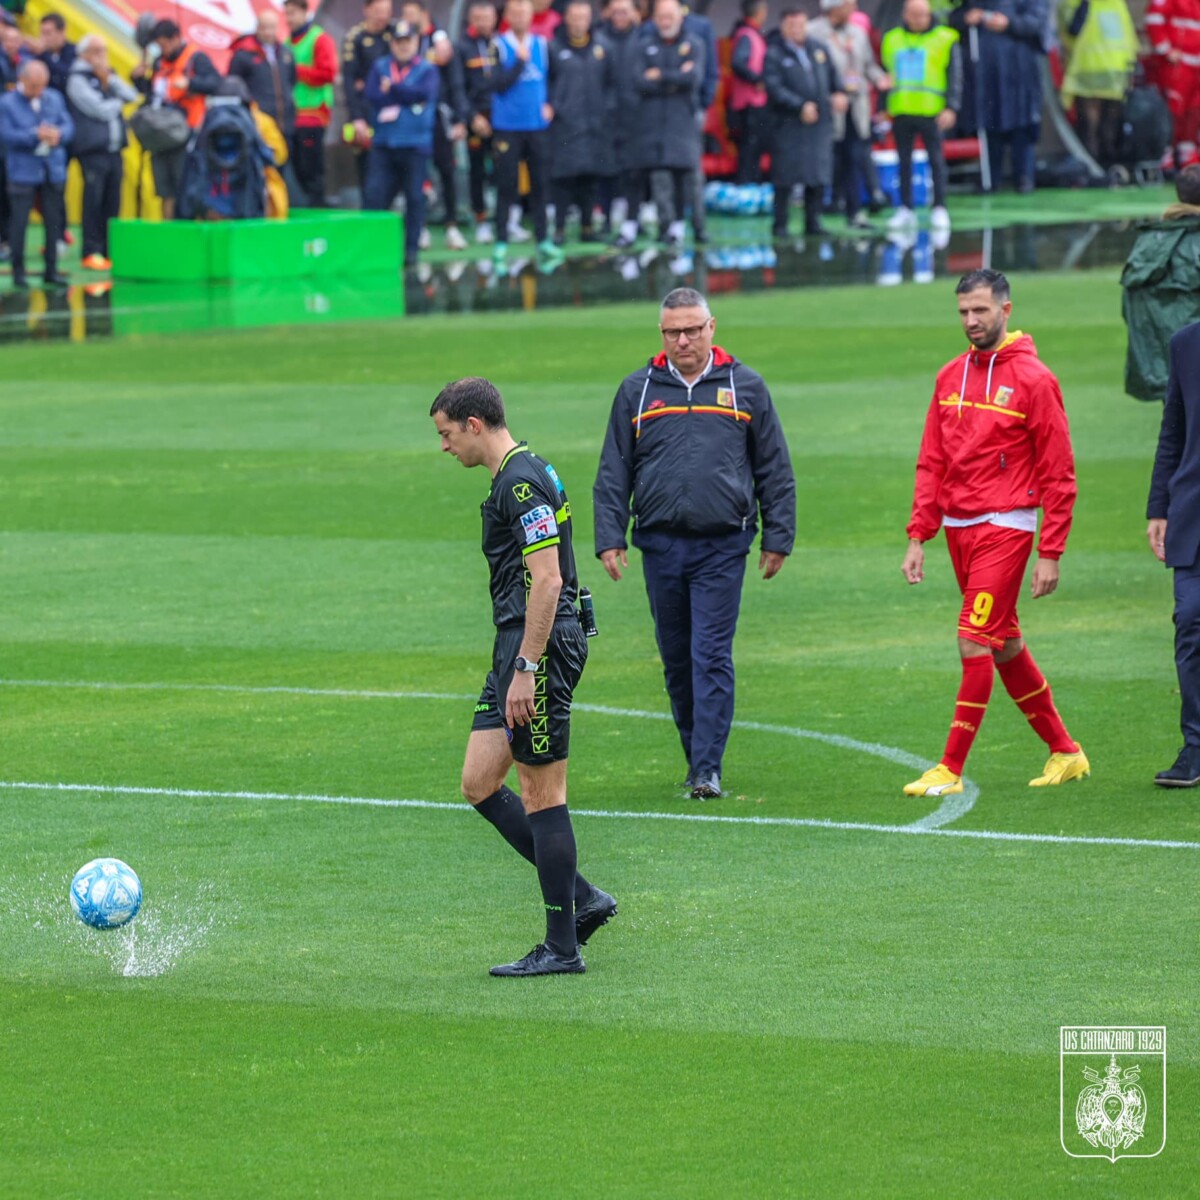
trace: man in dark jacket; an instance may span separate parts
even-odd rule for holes
[[[365,94],[367,79],[375,62],[388,54],[392,33],[393,7],[392,0],[364,0],[361,21],[350,28],[343,39],[342,58],[342,82],[345,104],[352,131],[360,190],[365,187],[367,159],[371,137],[370,110]]]
[[[45,230],[44,283],[47,287],[65,287],[69,281],[57,271],[58,242],[65,229],[64,189],[67,169],[67,148],[74,134],[74,126],[61,93],[48,88],[49,71],[40,60],[31,60],[23,66],[16,89],[0,98],[0,143],[4,149],[10,212],[10,239],[13,287],[22,289],[28,286],[25,265],[25,239],[29,218],[36,200],[40,200]]]
[[[977,38],[978,62],[973,52],[968,53],[965,65],[964,112],[958,127],[985,130],[992,188],[999,187],[1006,146],[1011,150],[1013,184],[1020,194],[1034,191],[1035,149],[1039,138],[1042,109],[1041,60],[1049,17],[1048,0],[988,0],[985,8],[970,0],[950,14],[950,25],[959,30],[968,45]]]
[[[776,125],[773,144],[772,181],[774,188],[773,237],[786,238],[791,191],[797,184],[804,187],[805,233],[821,234],[820,214],[824,189],[831,184],[833,171],[833,113],[848,111],[848,100],[828,48],[808,36],[808,17],[802,9],[790,8],[784,11],[780,29],[770,40],[764,68],[764,81]]]
[[[85,36],[79,44],[77,57],[68,75],[66,97],[75,128],[72,146],[74,155],[79,161],[83,177],[82,218],[83,229],[82,266],[90,270],[110,270],[112,265],[108,255],[108,224],[119,214],[123,176],[122,150],[128,143],[123,108],[137,99],[137,91],[111,71],[105,39],[94,33]]]
[[[65,18],[58,12],[49,12],[42,17],[40,24],[41,52],[38,56],[47,67],[50,78],[49,87],[65,95],[68,73],[76,59],[77,47],[67,39]]]
[[[767,580],[775,575],[792,549],[795,535],[795,482],[787,443],[769,392],[762,378],[713,342],[715,323],[704,296],[689,287],[669,292],[659,312],[663,352],[623,381],[615,398],[593,494],[597,554],[610,577],[618,581],[627,562],[626,535],[632,507],[634,544],[642,553],[646,584],[673,714],[689,766],[686,786],[694,799],[720,797],[722,760],[734,713],[734,675],[732,652],[745,565],[761,515],[763,530],[759,567]]]
[[[468,25],[457,46],[457,56],[461,66],[466,102],[466,115],[470,197],[475,220],[475,238],[479,244],[491,244],[496,238],[487,208],[485,185],[493,150],[492,99],[496,92],[507,90],[516,82],[524,69],[524,63],[518,59],[507,67],[502,67],[496,34],[498,15],[492,0],[473,0],[468,9]]]
[[[551,157],[551,178],[554,188],[556,245],[563,245],[568,208],[574,203],[580,211],[580,240],[587,242],[595,240],[592,223],[599,179],[616,173],[611,133],[615,94],[611,60],[602,42],[594,37],[591,30],[592,12],[590,0],[568,0],[563,20],[550,46],[549,103],[553,113],[550,129]]]
[[[652,25],[640,38],[634,59],[631,83],[640,100],[632,161],[642,180],[651,172],[666,172],[670,177],[670,189],[655,197],[659,212],[659,237],[666,245],[679,246],[684,240],[684,207],[693,195],[695,173],[700,170],[700,135],[696,115],[701,112],[700,88],[706,74],[704,43],[684,31],[684,14],[678,0],[657,0]],[[617,244],[631,246],[638,233],[632,215],[626,219]],[[644,185],[640,180],[634,187],[639,195]]]
[[[1185,743],[1174,765],[1156,775],[1154,783],[1166,787],[1193,787],[1200,783],[1200,323],[1192,323],[1176,333],[1169,344],[1170,376],[1147,508],[1149,544],[1156,557],[1174,570],[1175,656],[1181,695],[1181,728]]]
[[[633,0],[611,0],[606,8],[607,18],[600,24],[598,35],[610,57],[614,91],[612,119],[613,148],[615,172],[606,186],[602,181],[601,191],[608,214],[610,230],[619,230],[631,213],[635,215],[642,196],[633,194],[636,172],[633,166],[632,155],[638,118],[639,98],[632,85],[633,62],[636,54],[640,32]]]
[[[293,95],[296,81],[295,65],[290,47],[279,44],[277,18],[274,10],[259,15],[256,33],[242,37],[233,43],[228,72],[229,77],[242,79],[246,84],[251,98],[263,112],[274,120],[284,138],[290,145],[295,127],[295,112]]]

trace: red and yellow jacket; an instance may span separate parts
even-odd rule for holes
[[[1032,338],[1016,330],[993,353],[970,350],[950,362],[939,372],[917,461],[914,500],[907,536],[924,541],[935,537],[944,516],[967,518],[1040,506],[1044,512],[1038,554],[1056,560],[1065,548],[1077,492],[1072,446],[1059,382],[1039,359]]]

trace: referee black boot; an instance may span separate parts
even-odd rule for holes
[[[1187,788],[1194,787],[1200,784],[1200,746],[1187,744],[1182,747],[1175,763],[1168,769],[1156,774],[1154,782],[1157,786],[1164,787]]]
[[[570,974],[585,973],[586,966],[577,948],[573,956],[567,957],[557,954],[544,944],[538,944],[524,957],[514,962],[495,966],[490,969],[491,976],[508,977],[527,977],[557,974]]]
[[[614,897],[598,888],[593,886],[592,894],[583,904],[576,906],[575,917],[576,937],[580,946],[585,945],[592,934],[609,921],[613,916],[617,915],[618,907]]]

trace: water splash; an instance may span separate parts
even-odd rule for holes
[[[127,925],[117,930],[96,930],[80,922],[72,912],[67,896],[70,879],[39,875],[35,889],[18,891],[9,885],[0,884],[0,912],[23,914],[44,955],[46,937],[51,939],[56,946],[93,955],[110,963],[115,973],[127,977],[157,977],[175,968],[185,957],[205,946],[216,931],[236,915],[216,881],[206,881],[191,889],[181,887],[166,896],[157,889],[145,899],[139,915]]]

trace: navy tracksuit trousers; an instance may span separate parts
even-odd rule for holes
[[[679,537],[663,532],[634,531],[633,542],[642,553],[644,575],[672,713],[692,772],[719,772],[734,713],[734,667],[732,653],[747,557],[756,533],[751,529],[713,537]]]
[[[1186,744],[1200,747],[1200,561],[1189,567],[1174,569],[1174,590],[1175,656],[1181,695],[1181,730]]]

